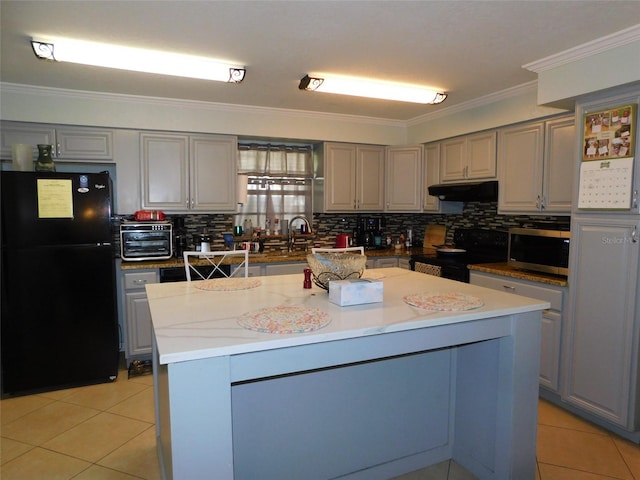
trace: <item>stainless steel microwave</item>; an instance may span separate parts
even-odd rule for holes
[[[560,275],[568,275],[568,270],[570,239],[570,231],[530,228],[510,228],[509,233],[508,264],[514,268]]]
[[[169,222],[157,222],[138,222],[140,223],[126,222],[122,223],[120,227],[120,247],[122,260],[129,261],[158,260],[167,259],[172,258],[173,252],[173,245],[172,224]]]

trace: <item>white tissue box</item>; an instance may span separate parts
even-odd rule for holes
[[[383,281],[374,281],[363,279],[346,279],[348,280],[329,281],[329,301],[340,306],[347,306],[371,303],[383,302]]]

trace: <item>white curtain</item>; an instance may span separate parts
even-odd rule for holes
[[[242,224],[245,218],[251,218],[254,227],[266,228],[268,222],[270,229],[275,229],[275,218],[280,223],[284,220],[288,220],[298,215],[311,215],[311,203],[313,168],[311,146],[294,146],[251,144],[239,144],[238,149],[238,174],[248,175],[247,199],[241,208],[235,224]]]
[[[238,173],[256,176],[293,177],[309,178],[313,177],[312,148],[307,146],[266,145],[258,144],[239,144],[238,149]]]

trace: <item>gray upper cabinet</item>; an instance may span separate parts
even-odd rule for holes
[[[563,365],[562,400],[629,431],[640,430],[639,394],[640,340],[640,295],[638,281],[640,244],[638,240],[640,225],[639,219],[621,219],[610,215],[573,220],[571,234],[570,288],[571,294],[567,327],[563,348]]]
[[[570,214],[572,196],[573,170],[575,159],[575,118],[571,116],[542,122],[534,122],[503,128],[498,132],[498,165],[500,186],[498,208],[500,213],[563,214]]]
[[[576,131],[574,115],[545,122],[545,151],[543,173],[544,178],[542,190],[544,201],[544,211],[548,213],[557,213],[570,214],[572,205],[574,164],[577,157],[576,146]]]
[[[20,143],[32,145],[34,150],[34,161],[38,156],[37,144],[53,145],[52,154],[54,160],[77,161],[113,161],[113,134],[112,130],[89,127],[56,126],[52,125],[15,122],[2,122],[1,135],[1,148],[2,158],[11,159],[11,145]]]
[[[388,147],[386,154],[385,183],[386,187],[385,197],[386,201],[385,211],[392,212],[410,212],[421,211],[423,146],[408,146],[406,147]]]
[[[496,131],[489,131],[443,140],[440,149],[440,183],[450,183],[492,179],[496,178]]]
[[[325,212],[371,211],[379,212],[384,210],[384,182],[385,146],[332,143],[324,143],[319,148],[319,156],[322,163],[320,170],[324,179],[323,188],[317,193],[321,196],[316,200],[316,206],[322,206]]]
[[[175,212],[199,211],[208,212],[236,212],[236,137],[212,135],[193,136],[158,133],[141,133],[140,138],[142,193],[142,207]]]
[[[422,208],[422,212],[435,213],[443,213],[462,214],[464,204],[460,202],[441,201],[435,196],[429,195],[428,190],[429,185],[433,185],[440,182],[440,160],[441,142],[435,142],[424,145],[423,156],[424,156],[423,165],[422,197],[423,201]]]
[[[428,212],[439,212],[440,202],[436,196],[429,195],[428,190],[429,185],[433,185],[439,183],[440,153],[440,145],[439,141],[434,143],[426,144],[424,147],[424,161],[423,170],[424,174],[423,179],[423,211]]]

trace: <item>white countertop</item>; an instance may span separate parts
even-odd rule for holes
[[[260,280],[260,286],[251,289],[232,291],[210,291],[197,288],[194,282],[167,283],[146,285],[159,359],[162,364],[311,344],[456,323],[540,310],[550,307],[548,303],[537,300],[397,268],[387,268],[366,271],[364,276],[378,277],[384,283],[384,302],[342,307],[329,302],[327,292],[314,285],[312,289],[303,289],[303,274],[256,277]],[[253,331],[239,325],[237,320],[259,309],[282,305],[318,308],[329,315],[330,323],[322,328],[311,332],[299,334],[276,334]],[[484,302],[483,306],[472,310],[451,312],[434,312],[413,307],[403,301],[404,295],[428,292],[457,292],[478,297]]]

